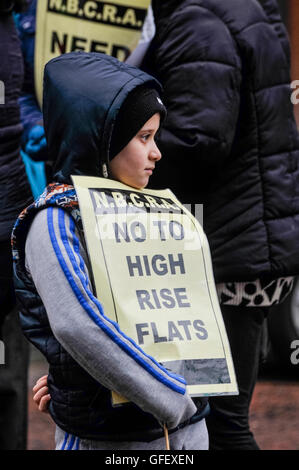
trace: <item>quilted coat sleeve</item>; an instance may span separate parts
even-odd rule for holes
[[[179,165],[179,160],[183,165],[182,156],[187,164],[198,165],[202,169],[222,165],[229,154],[236,130],[240,100],[241,65],[235,41],[225,23],[213,13],[197,4],[187,6],[175,12],[165,24],[157,22],[157,34],[151,50],[155,74],[164,87],[164,99],[168,112],[168,116],[158,138],[158,144],[164,158],[159,164],[160,176],[172,162]],[[179,179],[183,176],[179,171]]]

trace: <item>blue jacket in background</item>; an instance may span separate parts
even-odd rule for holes
[[[34,58],[35,40],[36,18],[36,8],[37,0],[32,0],[26,12],[16,15],[16,20],[17,28],[20,39],[24,62],[24,67],[25,73],[22,96],[20,98],[21,121],[24,127],[23,144],[27,141],[30,129],[35,125],[42,122],[42,113],[36,99],[34,80]]]
[[[46,186],[47,180],[51,179],[51,170],[49,166],[44,163],[47,159],[47,150],[44,138],[43,141],[34,139],[34,130],[41,129],[40,125],[43,125],[43,118],[42,113],[36,98],[34,78],[34,59],[35,41],[36,19],[36,10],[37,0],[31,0],[25,12],[15,15],[15,21],[20,40],[24,64],[24,80],[22,92],[19,101],[22,126],[23,124],[22,145],[23,150],[21,153],[25,166],[27,175],[30,182],[31,188],[34,198],[38,197]],[[33,149],[30,153],[30,148]]]

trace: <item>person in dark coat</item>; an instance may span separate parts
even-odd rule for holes
[[[153,0],[153,6],[156,28],[156,34],[141,67],[158,78],[164,87],[164,101],[169,113],[157,140],[163,158],[150,184],[153,188],[170,187],[183,203],[203,204],[203,223],[210,245],[219,299],[231,346],[240,392],[239,397],[220,397],[210,399],[212,413],[208,419],[211,449],[258,449],[248,424],[248,411],[257,376],[262,326],[270,306],[283,301],[292,289],[293,277],[299,273],[299,240],[299,140],[290,97],[290,59],[288,38],[280,17],[275,0],[191,0]]]
[[[27,418],[27,381],[28,343],[24,339],[18,322],[12,276],[12,259],[10,241],[11,232],[15,221],[19,213],[31,200],[31,194],[23,163],[20,156],[20,144],[23,127],[20,122],[20,115],[18,101],[23,79],[23,65],[21,52],[12,14],[13,10],[22,8],[26,2],[17,1],[1,1],[0,10],[0,55],[1,59],[0,72],[0,78],[4,94],[0,106],[0,338],[4,345],[5,356],[0,358],[0,450],[18,450],[26,448]]]

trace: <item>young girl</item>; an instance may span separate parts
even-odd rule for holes
[[[49,411],[56,424],[56,449],[165,449],[163,425],[168,427],[172,449],[207,449],[208,441],[204,418],[208,411],[207,399],[190,399],[183,378],[173,374],[144,353],[120,331],[117,325],[108,319],[98,299],[94,296],[87,253],[76,192],[71,184],[71,175],[103,176],[117,180],[137,189],[145,187],[161,156],[154,139],[166,111],[159,95],[161,86],[153,78],[137,69],[102,54],[90,53],[71,53],[52,60],[46,65],[44,84],[44,120],[49,153],[53,162],[55,183],[51,184],[40,198],[20,215],[13,232],[13,242],[17,291],[20,303],[22,328],[29,340],[42,351],[49,363],[48,387],[51,398]],[[131,402],[123,406],[114,407],[111,403],[111,389],[124,396]]]

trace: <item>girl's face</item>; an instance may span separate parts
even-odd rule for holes
[[[109,165],[110,171],[112,178],[125,184],[138,189],[141,189],[147,186],[150,177],[155,167],[156,162],[161,159],[161,154],[154,140],[155,135],[159,128],[160,122],[160,114],[156,113],[151,117],[131,140],[111,161]]]

